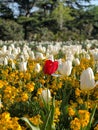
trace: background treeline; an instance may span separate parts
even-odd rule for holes
[[[0,0],[0,40],[31,40],[42,41],[40,40],[49,41],[58,41],[75,40],[79,40],[79,41],[87,39],[98,39],[98,6],[87,4],[85,2],[89,3],[92,0]]]

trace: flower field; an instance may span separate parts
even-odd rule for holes
[[[59,42],[37,42],[17,41],[19,42],[13,41],[0,41],[0,130],[98,130],[98,41],[95,40],[91,41],[88,40],[80,43],[75,41]]]

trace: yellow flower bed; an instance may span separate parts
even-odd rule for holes
[[[93,89],[89,91],[89,99],[88,96],[88,91],[82,91],[80,88],[80,76],[83,70],[88,69],[86,68],[91,67],[94,71],[94,66],[95,64],[92,55],[90,59],[88,59],[80,57],[80,65],[76,66],[73,66],[71,75],[69,76],[59,76],[61,77],[46,76],[43,72],[43,66],[45,61],[44,59],[40,60],[38,60],[28,59],[27,71],[23,72],[19,71],[19,69],[17,66],[14,70],[11,66],[9,60],[9,64],[5,66],[1,65],[0,66],[0,100],[1,98],[0,107],[0,130],[27,130],[28,126],[25,122],[20,119],[22,117],[27,117],[34,125],[39,126],[43,128],[42,126],[45,122],[47,112],[44,108],[44,105],[41,100],[40,97],[41,94],[44,89],[47,88],[50,90],[52,97],[55,97],[55,110],[54,114],[53,123],[57,130],[86,130],[85,128],[88,126],[92,112],[95,106],[95,104],[98,104],[98,94],[98,85]],[[98,130],[98,105],[97,106],[91,125],[91,126],[94,130]],[[39,73],[35,72],[34,68],[37,63],[40,63],[41,67],[41,69]],[[94,73],[95,79],[96,82],[98,79],[98,72]],[[15,61],[16,67],[18,63],[17,57]],[[52,104],[50,101],[50,105]],[[59,74],[59,72],[56,73]],[[89,130],[91,129],[86,129]]]

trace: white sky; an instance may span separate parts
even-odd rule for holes
[[[89,3],[96,5],[98,5],[98,0],[91,0],[91,2]]]

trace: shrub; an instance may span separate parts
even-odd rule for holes
[[[1,31],[0,35],[0,39],[3,40],[22,40],[24,35],[23,33],[23,29],[21,25],[17,24],[16,22],[12,20],[8,20],[0,19],[0,33]]]

